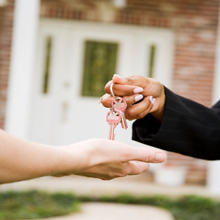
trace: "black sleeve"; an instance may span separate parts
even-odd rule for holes
[[[132,139],[145,144],[169,151],[174,152],[193,157],[209,160],[216,160],[220,159],[220,101],[215,104],[211,109],[190,100],[177,95],[165,88],[166,99],[165,104],[165,112],[163,120],[160,124],[154,117],[149,114],[144,118],[136,120],[133,124],[133,130]]]

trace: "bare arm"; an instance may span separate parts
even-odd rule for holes
[[[20,139],[11,135],[7,133],[0,129],[0,183],[8,182],[12,182],[16,181],[29,179],[43,176],[52,175],[56,173],[62,172],[63,167],[68,165],[66,160],[68,156],[65,151],[56,147],[40,144]]]
[[[149,169],[149,162],[163,162],[166,158],[166,154],[162,151],[151,148],[140,148],[132,147],[126,144],[114,141],[99,139],[93,139],[66,146],[55,147],[47,145],[32,142],[20,139],[0,130],[0,184],[30,179],[45,176],[60,176],[74,174],[98,178],[107,180],[112,178],[138,174]]]

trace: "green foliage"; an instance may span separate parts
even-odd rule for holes
[[[21,192],[15,192],[4,192],[0,193],[0,219],[28,219],[45,218],[49,217],[66,215],[67,214],[78,211],[79,207],[79,203],[73,195],[69,194],[59,193],[51,194],[44,192],[33,191]]]
[[[184,220],[188,219],[199,220],[219,220],[220,218],[220,202],[212,199],[194,195],[189,195],[191,196],[185,196],[176,201],[176,205],[170,210],[174,216],[178,220]]]
[[[65,215],[79,210],[79,202],[105,202],[129,204],[136,204],[156,206],[168,210],[174,216],[175,220],[220,220],[220,201],[200,196],[194,195],[183,196],[179,198],[171,198],[167,196],[160,195],[152,196],[137,197],[127,194],[123,194],[115,197],[105,196],[98,197],[82,196],[74,196],[73,194],[61,193],[50,194],[45,192],[31,191],[25,192],[8,192],[0,193],[0,220],[13,219],[36,219]]]

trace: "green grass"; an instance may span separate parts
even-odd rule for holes
[[[177,198],[173,198],[166,196],[153,196],[135,197],[128,194],[123,194],[115,197],[105,196],[98,197],[82,196],[78,196],[68,193],[56,193],[52,194],[38,191],[29,191],[25,192],[0,192],[0,220],[17,219],[29,219],[46,218],[48,217],[65,215],[79,211],[80,203],[87,202],[108,202],[112,203],[135,204],[156,206],[168,210],[174,216],[175,220],[220,220],[220,201],[200,196],[194,195],[184,196]]]
[[[31,191],[25,192],[0,192],[0,219],[30,219],[45,218],[49,217],[66,215],[75,212],[79,210],[79,202],[74,195],[70,194],[59,193],[51,194],[45,192]]]

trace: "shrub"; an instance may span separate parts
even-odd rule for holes
[[[59,193],[51,194],[44,192],[35,191],[19,192],[15,192],[4,192],[0,193],[0,219],[29,219],[44,218],[56,216],[60,216],[75,212],[79,210],[79,201],[77,201],[74,195],[70,194]]]

